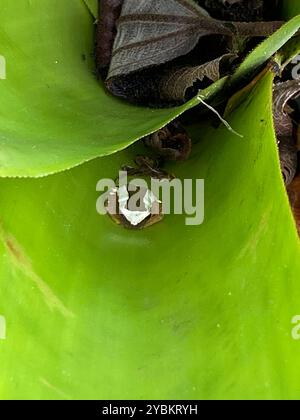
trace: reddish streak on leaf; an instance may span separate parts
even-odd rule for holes
[[[24,257],[16,245],[11,238],[7,238],[5,242],[6,245],[8,249],[11,253],[16,259],[18,261],[21,263],[25,262],[24,261]]]

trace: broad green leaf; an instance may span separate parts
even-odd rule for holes
[[[299,399],[300,342],[292,340],[292,318],[300,313],[300,265],[299,244],[280,172],[272,119],[272,74],[267,73],[229,117],[229,122],[244,137],[240,138],[223,127],[217,129],[207,126],[193,129],[193,137],[198,142],[190,161],[168,168],[182,178],[205,178],[205,223],[200,226],[184,226],[185,216],[168,216],[159,224],[139,232],[126,230],[116,225],[106,216],[96,215],[96,182],[102,178],[114,178],[122,164],[131,162],[142,146],[134,146],[114,155],[96,160],[66,172],[41,179],[0,180],[1,255],[0,266],[1,297],[0,302],[0,319],[6,322],[6,339],[0,339],[0,398],[16,398],[175,399],[229,398],[240,399]]]
[[[98,0],[83,0],[92,14],[95,19],[96,20],[98,16]]]
[[[191,106],[200,103],[196,100],[180,108],[163,110],[145,109],[132,106],[109,95],[97,81],[93,73],[93,18],[82,0],[31,0],[18,0],[18,14],[11,0],[2,0],[0,12],[0,54],[5,57],[7,65],[7,80],[0,80],[1,101],[0,106],[0,176],[35,176],[44,175],[69,168],[96,157],[109,154],[126,147],[138,139],[164,125]]]
[[[18,14],[13,1],[9,0],[2,0],[0,12],[0,55],[6,59],[6,80],[0,80],[0,176],[38,176],[50,174],[70,168],[97,157],[113,153],[126,147],[138,139],[166,124],[188,108],[199,104],[199,100],[195,99],[183,107],[160,110],[146,109],[132,106],[109,95],[96,80],[93,73],[93,53],[94,19],[89,10],[95,12],[96,3],[79,0],[18,0]],[[294,33],[297,17],[285,30],[285,41]],[[210,88],[215,92],[223,86],[223,82]],[[271,46],[270,52],[266,53],[266,60],[275,49]],[[207,91],[206,98],[211,94]]]

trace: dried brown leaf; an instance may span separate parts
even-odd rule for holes
[[[288,185],[292,182],[296,174],[298,161],[297,152],[296,141],[294,137],[294,126],[292,118],[292,109],[289,105],[289,101],[297,96],[300,92],[300,81],[295,80],[285,82],[276,84],[274,87],[273,98],[273,112],[275,129],[278,142],[282,172],[285,184]]]
[[[273,110],[274,122],[277,136],[291,136],[293,129],[293,124],[291,116],[292,110],[288,103],[292,99],[296,97],[300,92],[300,80],[290,80],[285,82],[275,84],[273,92]]]
[[[169,62],[178,57],[185,55],[195,48],[200,38],[209,35],[221,35],[230,37],[237,36],[268,36],[281,26],[283,22],[258,22],[254,23],[236,22],[224,22],[211,18],[204,9],[191,0],[166,0],[162,1],[152,0],[124,0],[121,16],[118,22],[118,32],[115,40],[112,59],[108,79],[128,74],[147,68]]]
[[[280,137],[278,140],[278,144],[280,159],[281,169],[284,181],[286,186],[290,185],[294,178],[296,174],[297,170],[298,160],[297,151],[294,139],[291,135],[290,137]]]
[[[214,82],[220,79],[220,66],[225,61],[231,61],[238,56],[234,54],[225,54],[213,60],[200,66],[190,66],[172,69],[161,79],[160,87],[161,99],[169,101],[181,101],[185,99],[188,88],[191,88],[198,81],[202,81],[206,78],[213,82]]]
[[[111,60],[113,46],[115,38],[117,32],[117,28],[116,24],[119,17],[120,17],[122,6],[124,0],[98,0],[99,16],[98,23],[96,31],[96,42],[95,49],[96,63],[97,75],[106,79]]]
[[[169,124],[156,132],[148,136],[144,140],[145,144],[150,147],[161,157],[165,159],[175,161],[179,161],[188,159],[192,149],[192,142],[188,134],[181,124],[177,121],[174,121]]]

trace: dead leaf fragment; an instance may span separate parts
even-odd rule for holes
[[[186,99],[187,90],[192,87],[197,82],[202,81],[206,78],[213,82],[219,80],[221,76],[221,66],[225,61],[232,62],[238,55],[228,53],[209,62],[199,66],[189,66],[171,69],[161,80],[160,85],[160,91],[162,100],[171,101],[182,101]]]
[[[114,45],[108,79],[136,72],[146,68],[160,65],[171,61],[176,58],[187,54],[194,49],[200,38],[210,35],[219,35],[231,37],[238,36],[251,37],[268,36],[282,26],[282,22],[227,22],[211,18],[206,11],[191,0],[166,0],[162,1],[152,0],[124,0],[120,19],[118,21],[118,30]]]
[[[276,133],[278,137],[285,136],[291,136],[293,129],[293,122],[291,117],[292,109],[288,104],[290,100],[295,98],[300,92],[300,80],[290,80],[285,82],[275,84],[273,91],[273,114]]]
[[[281,167],[284,180],[286,185],[289,185],[293,180],[296,174],[298,161],[296,142],[294,135],[294,126],[292,118],[292,109],[288,103],[291,99],[295,98],[300,92],[300,82],[296,80],[286,81],[288,82],[279,83],[274,86],[273,99],[273,115],[276,134],[278,142],[278,146],[279,150]]]
[[[180,161],[188,159],[192,149],[192,142],[189,136],[186,131],[178,121],[174,121],[169,124],[156,132],[144,138],[144,141],[147,146],[152,148],[159,156],[167,160],[176,161]]]
[[[97,75],[99,77],[106,78],[110,64],[111,60],[112,51],[114,42],[117,31],[117,20],[120,16],[123,2],[123,0],[98,0],[98,4],[99,14],[98,23],[96,31],[96,40],[95,51]]]

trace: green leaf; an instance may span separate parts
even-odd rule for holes
[[[205,223],[200,226],[184,226],[185,216],[168,215],[161,223],[142,231],[126,230],[116,225],[106,216],[97,215],[95,205],[98,195],[95,191],[97,180],[109,177],[114,179],[121,165],[131,162],[142,146],[134,146],[112,156],[99,159],[66,172],[42,179],[0,180],[1,253],[0,274],[1,289],[0,314],[6,323],[6,340],[0,340],[0,395],[2,399],[22,398],[181,399],[225,398],[244,399],[299,399],[300,343],[292,339],[292,318],[300,312],[300,265],[299,244],[280,172],[276,143],[273,130],[271,97],[273,76],[267,73],[230,116],[229,122],[244,138],[238,137],[225,128],[195,127],[193,137],[198,142],[190,161],[168,168],[182,178],[204,178],[206,183],[205,208]]]
[[[288,20],[289,19],[299,14],[300,14],[300,5],[298,1],[296,0],[285,0],[281,2],[282,4],[282,14],[284,18]]]
[[[84,2],[87,6],[90,11],[95,19],[96,20],[98,16],[98,0],[83,0]]]
[[[278,52],[275,57],[275,61],[279,64],[282,69],[286,67],[300,52],[300,37],[296,36],[287,42]]]
[[[117,100],[106,93],[93,74],[93,61],[91,55],[93,48],[93,20],[82,0],[70,0],[18,1],[18,15],[11,1],[3,0],[0,12],[0,50],[7,62],[7,80],[0,80],[1,101],[0,106],[0,176],[34,176],[43,175],[66,169],[98,156],[109,154],[125,147],[144,135],[159,128],[182,112],[186,107],[164,111],[138,108]]]
[[[0,176],[38,176],[50,174],[70,168],[97,157],[113,153],[126,147],[142,137],[158,129],[190,107],[199,104],[199,100],[195,99],[183,107],[173,109],[157,110],[134,107],[109,95],[97,81],[93,73],[94,66],[92,57],[94,32],[93,27],[94,19],[89,10],[95,11],[96,4],[92,2],[87,3],[89,7],[81,0],[18,0],[18,14],[12,0],[2,0],[0,14],[0,55],[5,57],[7,68],[7,80],[0,80],[1,101],[0,106]],[[295,31],[295,20],[286,29],[285,40]],[[210,88],[216,93],[223,85],[223,81]],[[208,99],[211,93],[210,89],[204,96]]]
[[[277,31],[271,36],[264,41],[246,58],[242,64],[235,73],[231,80],[232,84],[239,82],[244,79],[246,79],[259,68],[265,64],[268,60],[294,36],[300,27],[300,14],[292,19],[284,25]]]

